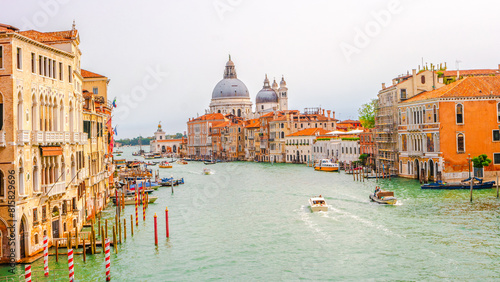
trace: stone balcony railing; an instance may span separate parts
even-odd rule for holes
[[[66,185],[67,184],[63,181],[55,183],[42,185],[43,190],[49,197],[52,196],[66,192],[65,191]]]
[[[29,143],[30,141],[30,131],[26,130],[18,130],[18,139],[17,137],[18,142],[16,142],[20,145],[24,144],[25,143]]]
[[[6,132],[2,130],[1,132],[0,130],[0,147],[5,147],[6,145]]]

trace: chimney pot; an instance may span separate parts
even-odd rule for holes
[[[412,69],[412,75],[415,76],[416,74],[416,69]]]
[[[385,83],[382,83],[382,89],[385,89],[386,88]]]

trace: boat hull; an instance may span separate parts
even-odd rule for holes
[[[448,184],[428,183],[430,184],[425,184],[421,186],[421,189],[440,189],[449,190],[466,189],[470,189],[470,184],[464,183],[457,183],[453,184],[453,183]],[[473,185],[473,189],[488,189],[492,188],[495,183],[495,181],[487,181],[489,182],[484,182],[480,184],[475,184]]]
[[[372,194],[370,194],[369,198],[372,199],[370,200],[379,204],[394,205],[397,203],[397,199],[393,197],[388,197],[384,199],[381,199],[377,197]]]
[[[339,171],[339,168],[337,167],[315,167],[314,169],[317,171],[335,172]]]
[[[172,168],[172,166],[170,165],[167,166],[163,165],[159,165],[160,168]]]
[[[321,206],[315,205],[311,205],[313,206],[310,206],[311,211],[314,212],[322,212],[320,211],[327,212],[328,210],[328,206],[325,205]]]

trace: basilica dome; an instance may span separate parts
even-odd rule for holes
[[[278,103],[278,96],[275,90],[270,87],[268,78],[267,77],[267,73],[266,75],[263,88],[259,91],[256,97],[256,102],[257,104],[264,103]]]
[[[249,98],[249,93],[247,88],[244,83],[240,80],[236,78],[225,78],[219,82],[215,87],[212,94],[212,99],[227,98]]]

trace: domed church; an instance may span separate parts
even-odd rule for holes
[[[256,99],[256,111],[252,113],[252,104],[247,87],[237,76],[234,63],[229,54],[229,60],[226,64],[223,79],[217,83],[212,93],[212,97],[209,112],[212,113],[233,114],[240,117],[249,118],[254,118],[266,113],[273,111],[277,111],[288,110],[288,99],[287,94],[288,90],[283,76],[279,88],[275,79],[271,87],[266,73],[263,89],[258,92]]]
[[[215,87],[212,94],[212,99],[210,105],[210,113],[218,113],[227,114],[231,113],[237,116],[246,117],[252,114],[252,104],[247,87],[242,81],[237,78],[235,66],[229,54],[229,60],[226,64],[223,78]]]

